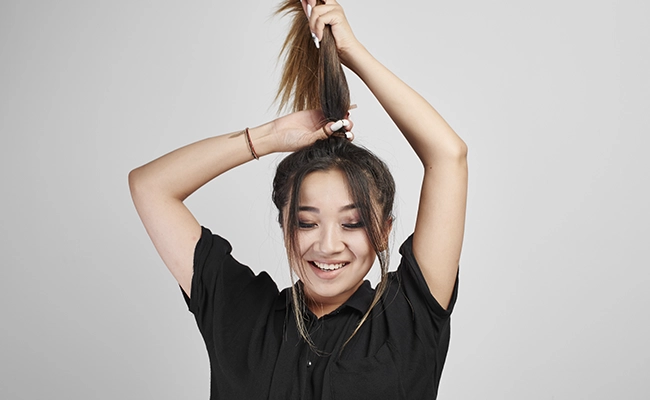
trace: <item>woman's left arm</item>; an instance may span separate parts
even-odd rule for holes
[[[444,309],[448,306],[455,283],[463,239],[466,205],[468,172],[467,163],[467,147],[463,141],[428,102],[370,55],[367,51],[362,53],[360,49],[354,57],[354,70],[371,90],[403,134],[414,150],[423,164],[424,174],[413,240],[413,252],[432,294]]]
[[[331,25],[342,62],[360,77],[370,89],[410,144],[423,164],[424,174],[413,241],[413,251],[432,294],[444,309],[448,307],[455,283],[463,240],[467,190],[467,146],[463,141],[428,102],[374,58],[354,36],[339,5],[332,0],[328,0],[327,4],[315,8],[310,23],[312,29],[320,39],[324,24]]]

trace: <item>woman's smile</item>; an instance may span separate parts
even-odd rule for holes
[[[311,262],[311,264],[323,271],[333,271],[338,270],[349,264],[349,263],[345,262],[339,263],[326,263],[314,261]]]

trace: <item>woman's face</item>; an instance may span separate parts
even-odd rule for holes
[[[309,308],[318,316],[334,311],[350,297],[362,283],[366,275],[372,266],[376,255],[365,230],[360,221],[358,212],[350,196],[346,179],[340,170],[311,172],[303,181],[299,199],[299,213],[298,242],[303,270],[294,268],[303,284]]]

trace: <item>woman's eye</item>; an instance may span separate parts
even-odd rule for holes
[[[364,224],[361,222],[357,222],[355,223],[343,224],[344,227],[349,229],[353,229],[360,228],[364,227]]]
[[[303,229],[307,229],[312,228],[316,226],[316,224],[312,223],[305,222],[299,221],[298,226],[299,228]]]

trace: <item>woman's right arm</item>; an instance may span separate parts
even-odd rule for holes
[[[186,294],[191,294],[194,249],[201,234],[201,226],[182,202],[191,194],[208,182],[223,173],[253,158],[243,131],[205,139],[178,149],[131,171],[129,175],[129,185],[133,201],[147,232],[160,256]],[[304,111],[291,114],[255,128],[248,129],[256,152],[260,157],[273,152],[294,151],[326,136],[322,129],[322,114],[316,111]]]

